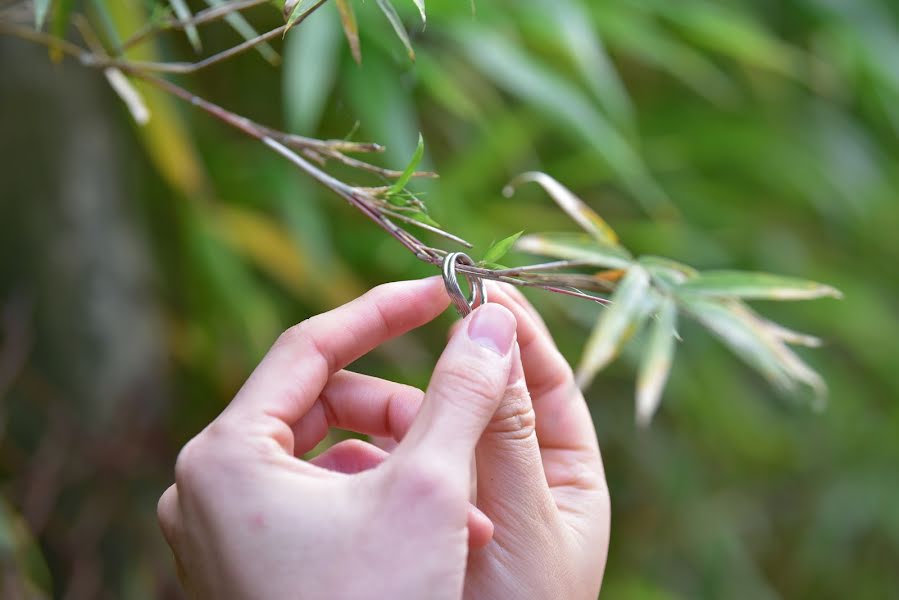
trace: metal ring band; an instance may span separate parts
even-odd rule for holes
[[[466,299],[462,291],[457,278],[456,269],[457,262],[466,265],[474,265],[472,259],[463,252],[455,252],[447,255],[444,260],[443,267],[443,278],[449,297],[459,313],[463,318],[472,312],[474,308],[487,303],[487,294],[484,279],[463,273],[471,288],[470,297]]]

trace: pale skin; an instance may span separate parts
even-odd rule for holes
[[[346,305],[297,325],[282,335],[226,409],[180,452],[175,469],[175,482],[160,499],[158,512],[162,530],[176,557],[181,578],[190,595],[200,598],[593,599],[600,590],[609,541],[610,505],[598,445],[589,412],[568,367],[535,309],[512,287],[490,285],[490,302],[456,325],[426,391],[344,370],[346,366],[386,341],[433,320],[449,305],[442,281],[429,279],[383,285]],[[393,440],[391,453],[358,439],[339,443],[309,462],[302,459],[333,427]]]

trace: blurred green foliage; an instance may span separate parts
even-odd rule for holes
[[[385,144],[384,166],[403,169],[423,132],[428,147],[423,163],[442,178],[413,184],[444,228],[476,242],[479,254],[512,231],[565,231],[572,223],[534,188],[503,199],[502,187],[521,171],[545,171],[566,184],[605,218],[635,253],[668,256],[700,268],[772,271],[831,283],[846,293],[844,301],[763,305],[765,314],[826,339],[825,348],[804,355],[832,388],[828,409],[821,415],[771,389],[700,328],[686,323],[664,404],[652,428],[634,428],[632,384],[640,343],[600,376],[587,395],[601,441],[613,503],[613,532],[604,598],[889,598],[899,589],[899,375],[894,354],[899,333],[899,203],[899,8],[886,0],[761,0],[481,0],[476,12],[459,0],[429,0],[426,30],[413,2],[395,2],[416,51],[414,64],[376,3],[356,2],[362,62],[357,65],[343,36],[336,7],[329,4],[276,43],[284,62],[276,69],[251,52],[179,82],[195,92],[263,123],[322,138],[348,135]],[[0,506],[0,594],[10,598],[39,589],[54,597],[148,598],[178,595],[169,558],[155,527],[154,503],[171,479],[175,452],[225,405],[281,329],[385,281],[435,274],[338,198],[324,192],[261,145],[158,92],[145,92],[154,118],[138,131],[98,75],[70,63],[50,67],[45,51],[0,38],[0,67],[11,83],[0,86],[2,193],[0,197],[0,395],[4,428],[0,451],[4,504]],[[450,315],[358,362],[358,370],[423,386],[445,338]],[[528,293],[574,363],[601,308],[549,294]],[[191,56],[190,40],[176,32],[141,50],[144,59]],[[106,2],[114,28],[131,33],[141,24],[140,2]],[[204,48],[218,51],[242,40],[223,22],[200,29]],[[279,26],[282,17],[266,5],[246,14],[259,32]],[[359,174],[337,167],[332,170],[352,181]]]

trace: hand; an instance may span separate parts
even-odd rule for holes
[[[493,303],[481,308],[465,319],[438,362],[425,398],[416,389],[340,370],[386,340],[434,319],[448,303],[441,281],[431,280],[387,284],[336,310],[311,319],[284,333],[223,413],[181,450],[175,467],[176,483],[159,499],[160,526],[174,552],[184,584],[193,595],[204,598],[458,598],[462,595],[469,541],[480,545],[490,540],[491,524],[470,506],[472,457],[476,444],[502,399],[511,372],[515,345],[515,319],[507,309]],[[299,458],[323,438],[329,426],[403,440],[391,455],[357,440],[339,444],[309,463]],[[485,565],[476,568],[477,586],[488,574]],[[528,545],[557,540],[526,539]],[[523,505],[520,512],[529,512],[535,507]]]
[[[465,584],[465,597],[478,600],[517,598],[540,599],[595,599],[598,595],[605,566],[610,531],[610,504],[595,431],[584,399],[576,385],[569,365],[558,351],[539,315],[516,289],[507,285],[490,285],[489,299],[508,308],[516,317],[518,341],[507,391],[477,446],[477,506],[494,522],[493,542],[470,553]]]

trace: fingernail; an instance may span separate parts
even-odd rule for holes
[[[515,335],[517,325],[514,316],[506,309],[497,304],[488,303],[476,310],[468,327],[469,337],[478,344],[501,355],[505,355],[510,351]]]

